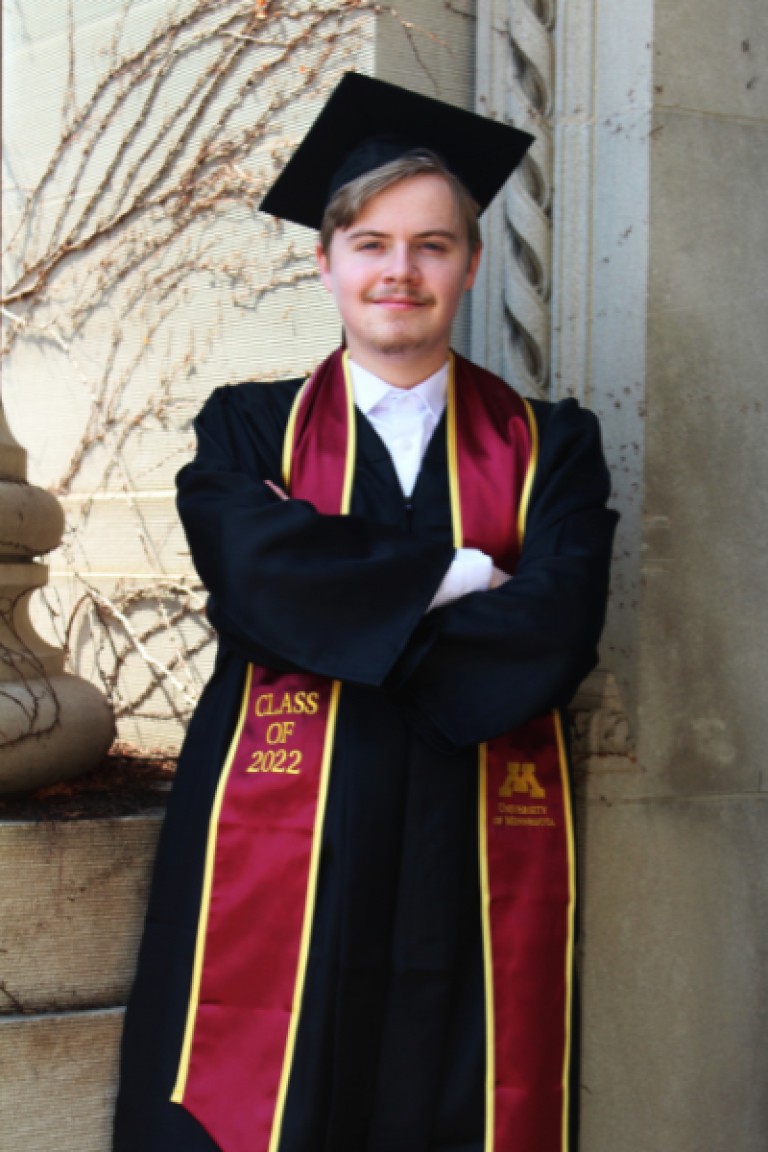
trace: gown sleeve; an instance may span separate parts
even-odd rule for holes
[[[610,478],[603,456],[598,420],[570,398],[555,405],[535,404],[541,447],[521,557],[513,579],[493,591],[474,593],[429,614],[415,632],[385,685],[395,695],[418,731],[431,743],[445,752],[494,738],[570,700],[580,682],[598,662],[597,645],[605,619],[612,541],[618,515],[604,506],[610,494]]]
[[[422,618],[455,554],[450,544],[411,537],[397,528],[358,517],[320,515],[307,500],[280,500],[263,481],[281,484],[280,466],[285,422],[295,386],[249,384],[215,390],[196,419],[197,454],[177,475],[177,505],[195,566],[209,594],[208,617],[225,645],[245,659],[284,671],[299,670],[376,687],[384,680]]]

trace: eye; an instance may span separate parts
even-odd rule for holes
[[[422,246],[425,249],[431,252],[437,252],[444,253],[446,250],[445,244],[434,241],[425,241]]]

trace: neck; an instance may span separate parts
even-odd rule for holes
[[[449,343],[423,350],[409,350],[399,353],[395,352],[385,353],[372,348],[347,335],[347,345],[350,357],[353,361],[393,387],[410,389],[427,379],[441,369],[448,359]]]

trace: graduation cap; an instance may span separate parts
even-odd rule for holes
[[[344,75],[285,168],[259,206],[261,211],[318,230],[326,208],[338,188],[362,175],[416,150],[434,151],[484,210],[522,159],[535,137],[515,128],[446,103],[352,71]]]

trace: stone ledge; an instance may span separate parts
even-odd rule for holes
[[[119,1044],[122,1028],[123,1008],[31,1017],[15,1016],[0,1019],[0,1152],[109,1152],[111,1145],[111,1125],[117,1081]]]
[[[139,815],[111,819],[83,820],[64,823],[0,822],[0,1013],[34,1013],[125,1005],[132,980],[163,809],[152,809]]]

